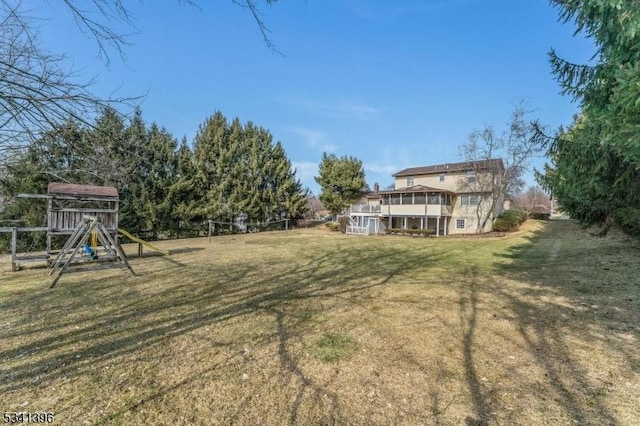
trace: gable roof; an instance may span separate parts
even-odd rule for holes
[[[418,175],[433,174],[468,171],[471,170],[485,170],[497,168],[504,169],[502,158],[496,158],[494,159],[474,161],[469,161],[454,163],[449,163],[409,168],[399,171],[391,176],[397,177]]]
[[[437,188],[421,185],[414,185],[416,186],[399,188],[391,190],[383,190],[379,191],[379,194],[388,194],[401,193],[423,192],[446,193],[453,193],[450,191],[445,189]]]
[[[114,187],[105,186],[85,185],[74,184],[66,183],[52,182],[48,184],[48,195],[57,195],[77,197],[106,198],[104,199],[118,199],[119,195],[117,189]]]

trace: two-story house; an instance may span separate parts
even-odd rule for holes
[[[481,161],[454,163],[408,168],[394,174],[394,189],[380,190],[378,184],[374,185],[374,191],[364,194],[357,204],[351,206],[349,213],[355,224],[367,233],[378,233],[387,228],[418,229],[433,229],[437,235],[484,232],[490,231],[495,217],[501,212],[503,205],[503,196],[495,197],[495,188],[499,187],[500,180],[504,174],[504,166],[501,158]],[[485,216],[490,218],[481,226]]]

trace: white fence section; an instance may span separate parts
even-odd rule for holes
[[[348,225],[346,229],[346,233],[348,234],[365,235],[369,235],[369,231],[368,227],[355,225]]]

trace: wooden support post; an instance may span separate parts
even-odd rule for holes
[[[104,232],[105,236],[108,241],[112,246],[118,256],[128,269],[132,276],[136,275],[127,260],[125,254],[116,238],[112,238],[108,232]]]
[[[439,236],[440,232],[440,216],[437,217],[436,228],[436,236]]]
[[[50,264],[51,270],[49,271],[49,275],[53,274],[54,271],[57,266],[62,260],[62,259],[67,252],[69,250],[76,244],[82,233],[89,226],[85,220],[82,220],[74,230],[72,234],[67,241],[63,247],[58,253],[56,257]]]
[[[52,211],[53,202],[52,198],[48,198],[47,217],[47,242],[46,251],[48,258],[47,262],[51,262],[51,252],[52,234],[51,236],[52,228],[51,224],[53,212]]]
[[[138,258],[142,257],[143,249],[143,245],[140,243],[138,243]]]
[[[47,232],[46,251],[47,255],[49,259],[48,260],[49,262],[51,255],[52,237],[52,236],[50,232]]]
[[[61,276],[66,270],[67,266],[71,263],[82,246],[87,243],[89,239],[90,233],[94,226],[93,227],[93,223],[89,228],[89,229],[76,246],[70,256],[60,268],[51,285],[50,284],[50,288],[54,288]],[[53,268],[52,271],[53,273]]]
[[[12,230],[11,243],[11,249],[12,267],[12,271],[14,272],[18,270],[19,270],[19,263],[18,265],[16,261],[17,243],[17,229],[15,226]]]
[[[208,220],[208,242],[211,243],[212,227],[212,221],[210,220]]]
[[[288,233],[288,225],[289,219],[285,219],[285,235],[289,234]]]
[[[112,249],[110,245],[103,235],[99,232],[97,232],[97,237],[99,242],[102,246],[104,249],[107,255],[111,256],[115,256],[116,254]]]

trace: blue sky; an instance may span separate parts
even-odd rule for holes
[[[587,62],[595,52],[592,43],[580,36],[574,37],[572,26],[559,23],[557,10],[542,0],[281,0],[271,7],[263,6],[263,18],[283,56],[267,49],[250,14],[229,0],[201,1],[201,9],[180,5],[177,0],[129,2],[135,21],[135,34],[130,35],[124,63],[113,50],[109,68],[97,56],[95,41],[81,34],[60,2],[30,1],[30,9],[47,18],[41,22],[42,45],[54,53],[65,53],[79,80],[96,79],[93,90],[100,95],[132,96],[146,94],[141,103],[144,120],[165,126],[178,140],[185,134],[190,142],[204,119],[219,109],[228,118],[238,117],[266,128],[282,143],[303,184],[318,193],[319,189],[313,180],[323,151],[355,156],[363,161],[368,183],[385,186],[392,182],[391,174],[407,167],[459,161],[458,148],[470,132],[486,123],[502,129],[515,102],[525,99],[536,117],[553,128],[570,122],[578,107],[560,94],[546,57],[551,46],[572,62]],[[133,29],[124,27],[123,32],[132,33]]]

